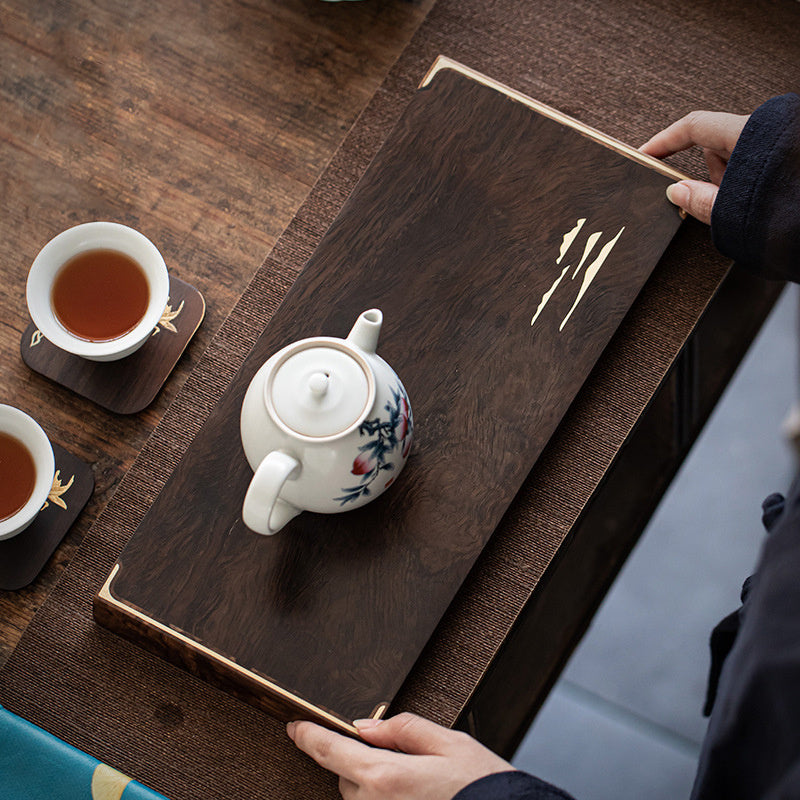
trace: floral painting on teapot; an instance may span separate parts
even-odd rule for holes
[[[388,418],[379,417],[365,420],[359,425],[359,435],[369,437],[368,441],[358,447],[359,455],[354,459],[351,471],[353,475],[360,476],[360,484],[341,489],[344,494],[336,499],[342,506],[371,494],[373,484],[377,481],[387,480],[375,487],[380,491],[388,487],[393,481],[399,467],[405,462],[411,446],[413,435],[413,419],[407,394],[403,386],[398,382],[396,388],[392,389],[392,401],[386,403],[385,409],[388,413]]]

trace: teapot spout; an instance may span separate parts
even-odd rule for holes
[[[356,321],[347,338],[347,341],[356,346],[366,353],[373,354],[376,352],[383,319],[382,313],[379,309],[373,308],[362,313]]]

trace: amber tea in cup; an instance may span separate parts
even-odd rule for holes
[[[0,430],[0,520],[5,520],[12,516],[22,509],[31,497],[36,483],[36,470],[34,460],[32,455],[22,441],[7,433]]]
[[[110,249],[95,249],[82,252],[69,259],[56,274],[51,291],[51,303],[57,319],[72,334],[82,339],[93,342],[109,341],[121,337],[130,331],[140,322],[148,308],[150,296],[148,281],[142,268],[134,259],[124,253]]]
[[[11,538],[27,528],[40,512],[52,487],[55,469],[54,452],[46,434],[34,419],[19,409],[5,404],[0,404],[0,541]]]
[[[44,338],[62,351],[93,361],[115,361],[129,356],[150,340],[168,303],[170,278],[163,258],[153,243],[135,229],[113,222],[98,221],[80,224],[61,232],[48,242],[37,255],[29,271],[26,288],[27,305],[32,319]]]

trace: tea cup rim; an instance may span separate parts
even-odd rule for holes
[[[51,442],[42,428],[30,415],[16,407],[6,404],[0,404],[0,431],[7,433],[22,441],[33,457],[36,469],[36,479],[32,493],[25,505],[18,511],[4,520],[0,520],[0,541],[12,538],[20,533],[30,525],[38,514],[46,500],[52,488],[55,469],[55,458]]]
[[[64,230],[48,241],[37,254],[29,270],[26,286],[26,298],[29,312],[34,323],[46,339],[61,350],[90,360],[107,361],[120,359],[132,353],[144,344],[159,323],[169,298],[169,275],[162,255],[153,243],[138,230],[117,222],[95,221],[80,224]],[[57,319],[51,305],[51,291],[54,278],[68,260],[78,254],[97,249],[109,249],[124,253],[135,260],[142,268],[148,280],[150,299],[145,314],[133,329],[118,338],[97,342],[88,341],[72,334]]]

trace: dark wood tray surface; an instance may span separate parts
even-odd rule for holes
[[[671,179],[500,92],[450,68],[418,91],[136,531],[94,605],[97,620],[282,718],[308,716],[349,731],[351,719],[384,713],[495,527],[680,224],[663,191]],[[269,539],[249,532],[241,522],[240,507],[251,473],[239,442],[239,409],[254,371],[274,352],[291,341],[311,335],[344,336],[361,310],[379,306],[386,318],[378,352],[397,370],[410,394],[417,429],[412,457],[393,489],[360,510],[330,516],[303,514]],[[578,263],[591,236],[596,245],[581,267]]]

